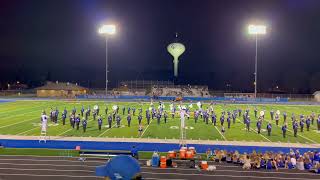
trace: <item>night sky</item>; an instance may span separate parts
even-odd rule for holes
[[[173,41],[177,31],[180,41],[186,45],[186,51],[180,58],[179,81],[183,84],[201,84],[206,85],[215,90],[226,90],[226,84],[231,84],[233,91],[253,91],[255,46],[254,37],[248,35],[246,31],[247,25],[251,22],[259,22],[267,25],[267,35],[259,38],[258,71],[258,89],[265,92],[276,86],[285,91],[299,93],[311,93],[320,87],[320,0],[108,0],[104,1],[100,0],[0,0],[0,82],[3,88],[9,82],[20,81],[32,87],[39,85],[47,80],[77,82],[86,87],[103,88],[105,80],[105,39],[96,32],[100,25],[106,22],[114,22],[117,26],[117,34],[109,40],[109,77],[110,85],[114,87],[121,80],[173,80],[173,68],[172,57],[166,52],[166,46]]]

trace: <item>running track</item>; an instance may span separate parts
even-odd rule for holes
[[[80,161],[76,158],[52,157],[24,156],[0,156],[0,180],[18,180],[22,179],[43,180],[57,180],[55,179],[64,180],[76,179],[85,180],[101,180],[104,178],[96,177],[94,172],[96,166],[104,164],[107,160],[88,159],[84,162]],[[181,167],[174,169],[164,169],[142,166],[142,174],[145,179],[163,179],[180,180],[184,179],[205,180],[213,179],[234,180],[239,180],[258,179],[265,180],[269,179],[292,180],[299,180],[320,179],[320,175],[312,173],[306,171],[290,170],[281,169],[278,171],[254,170],[246,171],[239,166],[233,164],[221,163],[215,163],[218,169],[213,172],[199,171],[195,169],[190,169],[185,167]]]

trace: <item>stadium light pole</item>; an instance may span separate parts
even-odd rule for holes
[[[105,94],[107,98],[108,88],[108,38],[116,33],[116,26],[112,24],[106,24],[108,25],[103,25],[99,28],[98,32],[100,33],[98,34],[101,34],[105,36],[106,48],[106,77]]]
[[[254,97],[257,98],[257,71],[258,55],[258,37],[259,35],[263,35],[266,34],[266,26],[264,25],[254,25],[252,24],[248,26],[248,32],[250,35],[254,35],[255,37],[255,47],[256,45],[255,50],[255,80],[254,84],[255,88],[254,93]]]

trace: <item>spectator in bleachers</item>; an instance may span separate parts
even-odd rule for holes
[[[247,153],[241,154],[237,151],[233,152],[229,152],[221,150],[215,150],[213,157],[215,161],[221,163],[222,161],[231,162],[242,165],[242,169],[257,169],[261,168],[272,169],[278,170],[278,168],[292,169],[296,168],[300,170],[312,170],[316,172],[316,173],[320,173],[319,152],[315,151],[315,152],[310,151],[305,153],[301,155],[299,151],[295,151],[291,150],[290,153],[272,153],[274,152],[257,153],[254,151],[248,154]],[[212,157],[207,155],[207,159],[208,158]]]
[[[296,167],[298,168],[296,169],[303,170],[304,170],[304,163],[303,158],[304,157],[300,156],[297,161]]]

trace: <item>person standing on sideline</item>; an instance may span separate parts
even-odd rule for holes
[[[272,110],[271,109],[270,114],[271,120],[274,120],[274,111]]]
[[[225,125],[224,124],[224,115],[221,115],[220,120],[221,126]]]
[[[64,126],[65,124],[66,116],[67,115],[63,113],[62,116],[62,120]]]
[[[122,110],[122,114],[125,115],[125,106],[123,106]]]
[[[161,118],[161,114],[159,113],[158,112],[156,116],[157,120],[157,123],[159,126]]]
[[[79,130],[80,122],[81,121],[79,116],[78,114],[75,121],[76,125],[76,130]]]
[[[294,137],[297,137],[298,128],[298,124],[295,120],[293,123],[293,125]]]
[[[140,113],[138,116],[138,124],[140,125],[142,121],[142,115]],[[165,121],[166,123],[166,119],[165,117]]]
[[[112,123],[112,119],[113,119],[111,114],[109,114],[108,118],[108,122],[109,128],[110,130]]]
[[[285,112],[283,112],[283,117],[284,123],[286,123],[287,115],[287,113]]]
[[[286,138],[287,125],[285,123],[282,127],[282,130],[283,138]]]
[[[130,127],[131,121],[131,116],[132,115],[128,114],[127,119],[127,123],[128,127]]]
[[[229,114],[227,118],[228,129],[230,129],[231,123],[231,118]]]
[[[309,131],[311,123],[311,118],[309,117],[307,117],[306,122],[307,131]]]
[[[139,134],[139,137],[141,137],[143,132],[143,127],[140,123],[138,130]]]
[[[82,121],[83,131],[85,134],[87,126],[87,121],[84,117]]]
[[[257,129],[258,134],[260,134],[261,130],[261,126],[262,124],[261,119],[259,119],[256,124],[257,128]]]
[[[98,127],[99,131],[101,131],[102,123],[102,119],[100,115],[98,118]]]
[[[167,120],[168,116],[166,110],[164,113],[164,119],[165,125],[167,122]],[[142,115],[141,118],[142,120]]]
[[[280,118],[278,113],[276,113],[275,116],[276,125],[278,126],[279,122],[279,120]]]
[[[151,116],[149,112],[146,113],[147,124],[149,125],[150,123]]]
[[[303,116],[300,120],[300,129],[302,133],[304,128],[304,122],[305,124]]]
[[[121,128],[120,127],[121,118],[119,114],[118,116],[117,114],[116,119],[117,128]]]
[[[254,114],[256,119],[257,117],[257,113],[258,111],[256,106],[254,109]]]
[[[311,124],[313,125],[314,124],[315,114],[313,111],[311,115],[310,114],[311,120]]]
[[[250,116],[247,116],[245,121],[246,127],[246,129],[249,133],[250,129]]]
[[[81,113],[81,117],[83,117],[84,113],[85,109],[84,111],[84,108],[82,104]]]
[[[268,136],[271,136],[272,126],[270,122],[269,122],[267,126]]]

